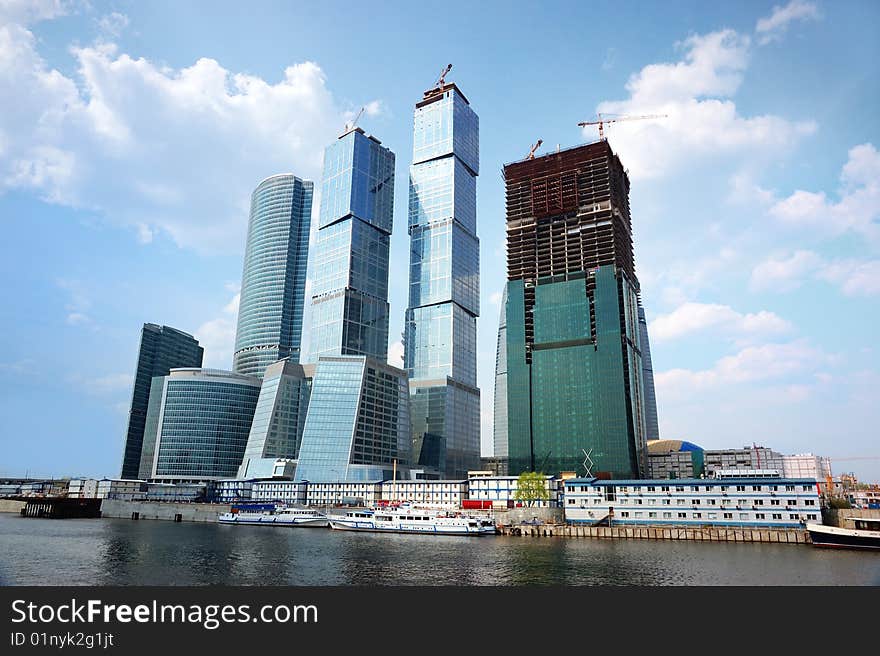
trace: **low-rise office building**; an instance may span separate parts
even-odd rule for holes
[[[766,478],[684,479],[601,480],[590,477],[565,480],[565,518],[568,523],[597,524],[610,519],[615,525],[658,525],[766,527],[800,527],[803,521],[821,522],[819,490],[814,479]]]
[[[495,505],[508,507],[527,506],[530,501],[517,499],[518,476],[492,476],[480,475],[468,478],[468,499],[490,501]],[[545,476],[545,488],[548,499],[542,500],[531,500],[532,507],[558,507],[563,489],[561,480],[550,476]]]
[[[205,501],[207,496],[207,486],[203,483],[179,483],[175,484],[163,483],[147,483],[146,499],[150,501],[171,502],[194,502]]]
[[[251,500],[255,501],[264,502],[274,501],[284,503],[301,505],[306,503],[307,499],[306,493],[308,485],[306,482],[299,482],[287,480],[263,480],[253,482],[251,490]]]
[[[381,489],[381,501],[396,502],[405,502],[458,508],[462,506],[462,501],[468,498],[468,480],[399,480],[397,481],[383,481]]]
[[[104,499],[113,499],[126,500],[145,499],[147,490],[147,483],[141,480],[119,479],[102,479],[97,481],[96,492],[97,498]]]
[[[382,481],[351,482],[341,481],[339,482],[309,482],[307,486],[307,495],[306,504],[311,505],[357,505],[372,506],[382,499]]]

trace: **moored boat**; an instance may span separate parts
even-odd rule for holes
[[[327,527],[329,523],[326,515],[315,510],[300,508],[280,508],[274,511],[251,511],[245,510],[237,512],[223,513],[218,516],[218,522],[226,524],[268,525],[283,526],[310,527]]]
[[[488,518],[456,513],[439,513],[428,510],[410,509],[386,509],[382,510],[354,509],[347,512],[343,515],[327,515],[331,528],[337,530],[427,534],[432,535],[453,535],[476,536],[492,534],[496,533],[494,521]]]
[[[809,533],[813,545],[819,547],[847,548],[873,550],[880,550],[880,518],[847,517],[845,521],[853,523],[853,528],[845,527],[828,526],[819,524],[807,523],[806,528]]]

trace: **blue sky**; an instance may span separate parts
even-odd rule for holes
[[[249,196],[259,179],[282,171],[319,181],[322,151],[360,106],[367,109],[359,124],[397,153],[396,196],[391,279],[391,360],[400,365],[409,244],[405,228],[413,105],[446,65],[481,119],[481,172],[478,185],[482,312],[478,327],[484,453],[490,454],[494,352],[505,263],[502,164],[524,157],[538,138],[543,152],[596,139],[596,131],[576,126],[599,112],[668,115],[664,119],[614,124],[607,137],[629,171],[636,263],[650,329],[662,437],[688,439],[710,449],[757,443],[785,453],[810,452],[840,458],[878,456],[880,357],[876,340],[880,291],[880,63],[880,5],[874,2],[565,2],[199,3],[0,0],[0,221],[3,229],[0,364],[0,475],[118,475],[140,327],[145,322],[165,323],[195,334],[206,348],[206,365],[230,368]],[[880,481],[880,459],[835,461],[834,470]]]

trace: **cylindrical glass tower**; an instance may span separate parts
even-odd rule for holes
[[[243,272],[233,368],[236,373],[261,377],[267,366],[288,356],[292,362],[299,362],[303,316],[313,184],[290,174],[278,174],[263,180],[253,191]]]

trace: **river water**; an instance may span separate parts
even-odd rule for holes
[[[257,527],[119,519],[73,520],[35,519],[0,513],[0,585],[297,585],[645,585],[880,585],[880,553],[820,549],[807,545],[791,545],[489,536],[469,538],[339,532],[318,528]]]

